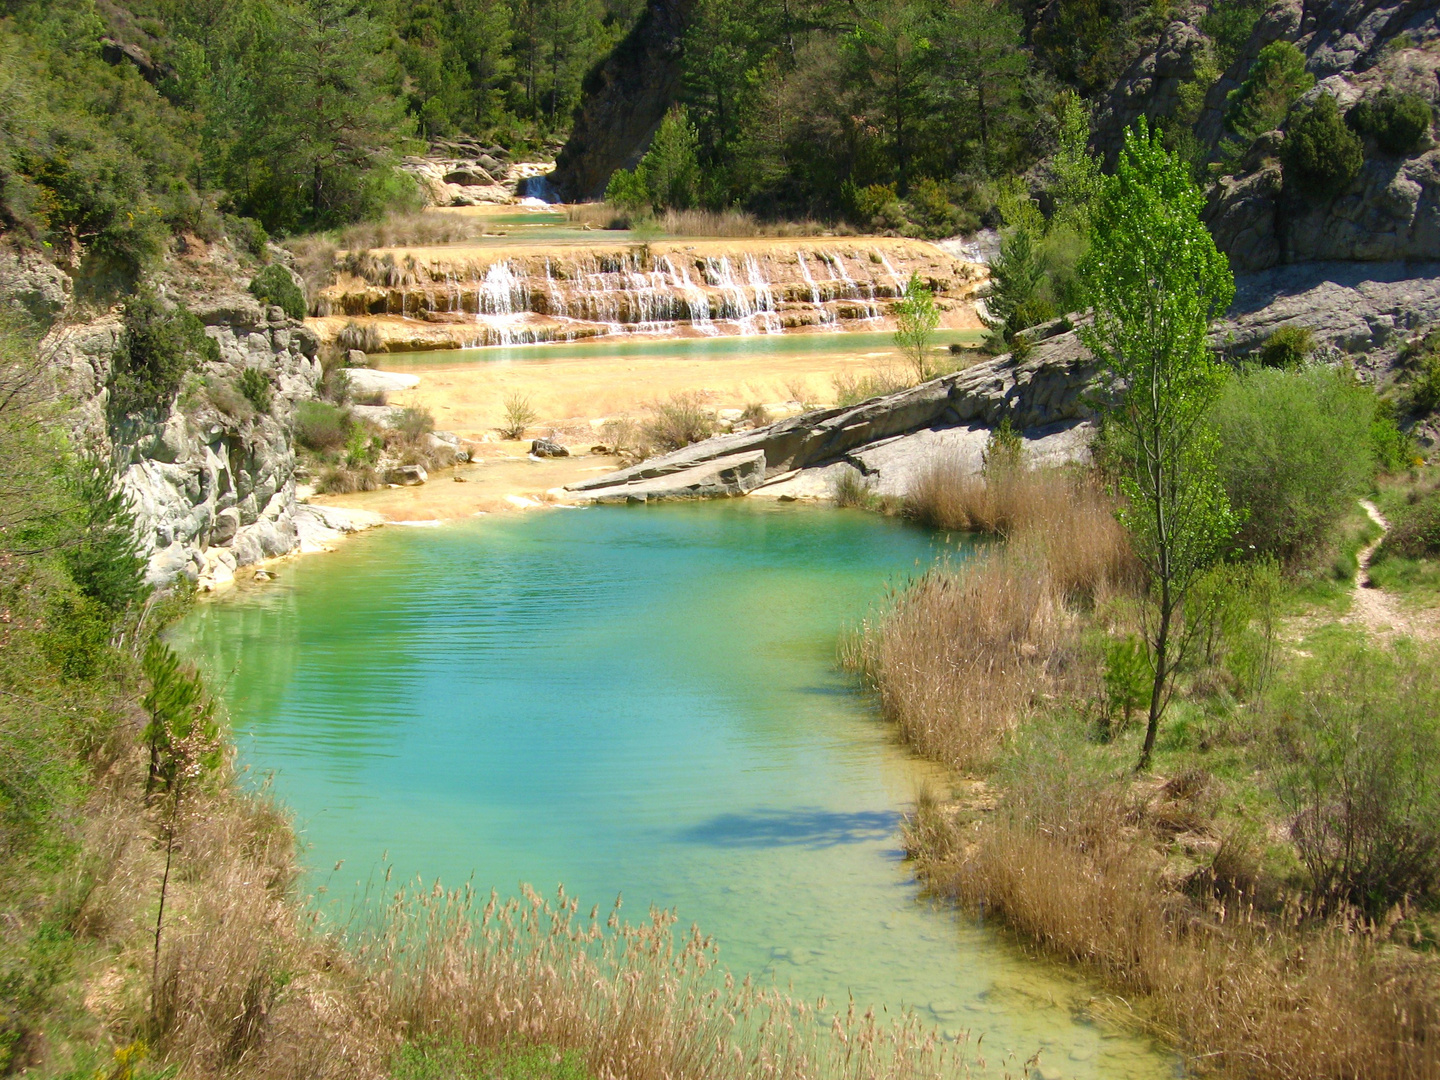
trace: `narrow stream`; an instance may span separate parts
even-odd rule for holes
[[[947,1033],[981,1036],[991,1075],[1015,1075],[1038,1048],[1045,1078],[1173,1077],[1176,1064],[1145,1041],[1105,1031],[1078,1017],[1090,990],[1067,973],[1027,958],[997,932],[922,899],[898,846],[899,817],[930,770],[902,749],[834,665],[837,635],[884,593],[942,553],[931,534],[865,513],[731,502],[636,509],[601,507],[474,520],[431,529],[391,527],[346,543],[338,552],[281,564],[279,581],[200,605],[175,636],[224,689],[244,764],[257,776],[271,771],[308,844],[312,880],[343,913],[389,860],[398,877],[514,893],[521,881],[550,893],[560,881],[587,906],[624,896],[626,917],[640,919],[650,904],[672,907],[720,941],[722,962],[810,997],[915,1011]]]

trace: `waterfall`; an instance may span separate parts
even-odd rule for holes
[[[710,240],[653,252],[636,247],[575,244],[524,252],[511,250],[504,258],[452,261],[434,254],[399,278],[393,263],[379,262],[372,268],[326,290],[333,310],[354,315],[372,314],[475,327],[475,345],[505,345],[631,335],[779,335],[786,326],[810,326],[834,330],[878,324],[888,308],[883,299],[903,293],[906,277],[916,263],[923,274],[936,264],[934,253],[915,253],[902,246],[858,243],[843,251],[776,241],[727,251],[723,242]]]

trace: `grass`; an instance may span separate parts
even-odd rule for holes
[[[798,221],[762,221],[746,211],[734,210],[715,211],[702,209],[682,210],[667,209],[653,219],[656,227],[665,235],[681,237],[711,237],[732,238],[755,237],[799,237],[837,234],[837,229],[812,220]],[[574,224],[596,228],[618,230],[630,229],[636,224],[634,215],[622,209],[603,203],[584,203],[566,206],[567,220]]]

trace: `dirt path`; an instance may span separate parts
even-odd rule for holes
[[[1388,593],[1375,585],[1369,571],[1370,562],[1389,528],[1389,524],[1370,500],[1361,500],[1360,504],[1370,518],[1382,530],[1381,536],[1361,550],[1357,557],[1359,567],[1350,611],[1345,618],[1346,622],[1359,625],[1380,638],[1408,636],[1421,640],[1434,640],[1440,636],[1440,611],[1411,609],[1392,593]]]

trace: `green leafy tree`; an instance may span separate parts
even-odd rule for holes
[[[931,343],[940,319],[940,313],[934,302],[932,290],[916,273],[912,273],[896,306],[897,328],[894,333],[894,342],[906,356],[919,379],[923,381],[933,376],[930,354]]]
[[[993,346],[1004,349],[1018,332],[1053,316],[1053,308],[1044,294],[1045,270],[1041,259],[1039,238],[1035,227],[1028,222],[1020,222],[1002,240],[1001,250],[990,266],[990,283],[985,298],[987,323],[994,332]]]
[[[99,604],[113,616],[141,601],[150,591],[144,580],[146,561],[139,553],[138,526],[129,498],[120,484],[113,467],[99,459],[83,458],[69,472],[68,483],[76,505],[75,521],[66,523],[71,535],[62,551],[64,562],[72,580],[83,595]]]
[[[1433,108],[1425,98],[1417,94],[1398,93],[1387,87],[1374,97],[1357,103],[1346,115],[1346,121],[1356,131],[1372,135],[1382,151],[1394,155],[1407,155],[1416,149],[1430,129],[1433,118]]]
[[[1092,209],[1091,246],[1082,269],[1094,308],[1094,323],[1079,332],[1117,396],[1107,418],[1121,436],[1122,488],[1127,500],[1121,516],[1150,579],[1146,637],[1153,674],[1146,733],[1138,768],[1148,768],[1159,726],[1189,640],[1176,634],[1176,616],[1191,585],[1220,552],[1238,525],[1216,467],[1217,440],[1208,423],[1209,411],[1225,380],[1224,370],[1211,355],[1206,339],[1209,321],[1226,310],[1234,294],[1233,274],[1199,217],[1205,201],[1181,156],[1167,152],[1142,119],[1127,135],[1115,174],[1107,179]]]
[[[1318,197],[1332,196],[1346,188],[1359,172],[1363,164],[1363,144],[1357,135],[1349,129],[1341,117],[1334,96],[1322,93],[1308,109],[1302,110],[1291,124],[1281,151],[1287,184],[1294,184],[1307,194]]]
[[[932,47],[927,14],[916,5],[878,0],[868,0],[859,8],[853,31],[846,38],[851,64],[851,76],[879,127],[886,132],[901,197],[908,193],[921,118],[927,106],[926,91]]]
[[[617,169],[612,175],[606,187],[604,198],[606,203],[632,213],[636,213],[650,207],[652,199],[643,177],[638,170]]]

